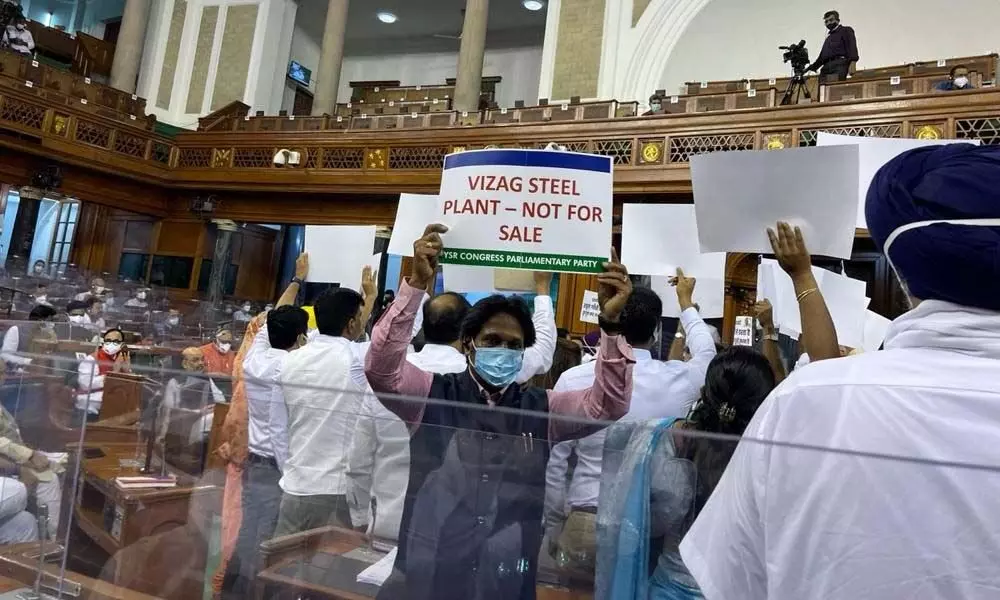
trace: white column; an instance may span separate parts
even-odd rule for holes
[[[466,0],[466,9],[459,54],[458,70],[456,80],[454,110],[459,111],[477,112],[479,103],[488,19],[489,0]]]
[[[336,106],[342,66],[344,42],[349,0],[328,0],[328,5],[320,56],[316,77],[315,92],[312,111],[313,115],[333,114]]]
[[[120,31],[114,54],[111,72],[110,86],[129,93],[135,92],[139,67],[141,61],[147,22],[150,8],[150,0],[126,0]]]

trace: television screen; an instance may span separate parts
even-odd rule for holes
[[[288,72],[288,77],[295,81],[307,86],[309,85],[311,77],[311,70],[304,67],[296,61],[290,61]]]

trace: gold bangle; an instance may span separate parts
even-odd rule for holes
[[[813,293],[817,292],[819,290],[816,288],[813,288],[806,290],[801,293],[797,295],[797,301],[800,302]]]

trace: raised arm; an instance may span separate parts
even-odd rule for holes
[[[444,245],[439,234],[448,230],[442,225],[428,225],[423,237],[414,243],[414,254],[409,281],[401,282],[398,296],[373,329],[371,345],[365,360],[365,372],[370,385],[376,393],[423,397],[429,394],[434,375],[418,368],[406,360],[407,349],[412,338],[413,323],[419,310],[429,281],[435,276],[439,254]],[[381,403],[405,422],[413,424],[419,422],[424,410],[423,404],[380,398]]]
[[[628,412],[632,388],[632,369],[635,361],[631,348],[622,336],[618,335],[620,327],[620,315],[631,292],[632,286],[625,268],[618,260],[616,252],[612,248],[612,261],[604,264],[605,272],[598,276],[601,312],[599,322],[603,331],[596,363],[594,384],[589,388],[577,391],[559,392],[553,390],[548,393],[549,411],[553,414],[600,421],[618,420]],[[597,427],[556,418],[549,421],[550,440],[557,441],[587,435],[603,425]]]
[[[776,231],[768,229],[768,234],[773,250],[781,268],[791,277],[799,306],[801,319],[801,341],[812,362],[840,357],[839,345],[835,327],[827,306],[812,271],[811,259],[800,229],[779,221]]]
[[[678,268],[671,284],[675,286],[679,305],[682,310],[680,322],[687,336],[686,342],[692,358],[686,363],[691,383],[697,391],[704,385],[706,375],[709,364],[716,355],[716,347],[709,328],[702,318],[693,301],[693,296],[696,284],[696,278],[686,277],[682,269]]]
[[[773,322],[773,310],[770,301],[766,300],[756,302],[755,307],[756,317],[761,326],[763,333],[762,352],[767,359],[775,376],[775,384],[780,383],[788,376],[778,345],[778,334]]]
[[[308,275],[309,262],[307,253],[302,253],[296,260],[294,277],[278,300],[275,306],[277,307],[294,304],[300,290],[301,283],[305,281]]]
[[[534,310],[532,319],[536,334],[535,344],[524,351],[522,368],[516,379],[516,383],[524,383],[536,375],[547,373],[551,369],[556,346],[557,332],[550,289],[552,277],[552,273],[546,272],[536,272],[534,278],[536,297],[534,301]]]

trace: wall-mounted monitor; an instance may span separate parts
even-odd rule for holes
[[[287,76],[291,79],[305,86],[309,85],[311,78],[311,70],[304,67],[298,62],[293,60],[294,61],[290,61]]]

